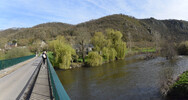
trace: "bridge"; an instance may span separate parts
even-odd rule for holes
[[[70,99],[59,79],[49,59],[47,57],[47,63],[45,64],[42,63],[42,57],[35,57],[35,55],[30,55],[32,56],[28,56],[11,59],[4,60],[0,60],[0,100],[70,100]]]

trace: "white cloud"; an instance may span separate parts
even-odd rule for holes
[[[1,14],[0,18],[1,22],[0,24],[0,28],[17,27],[26,25],[26,27],[29,26],[35,25],[43,22],[47,22],[58,21],[73,24],[75,24],[93,19],[99,18],[106,15],[123,13],[124,14],[133,16],[137,18],[143,18],[154,17],[158,19],[181,19],[188,20],[188,1],[186,0],[54,0],[8,0],[10,1],[5,0],[1,0],[0,5],[0,14]],[[9,23],[14,23],[12,24],[7,24]],[[14,25],[18,25],[19,26],[14,26]]]
[[[146,0],[146,2],[141,5],[141,8],[143,8],[143,13],[140,15],[142,16],[136,16],[139,17],[154,17],[160,19],[182,19],[186,20],[188,16],[187,17],[188,13],[188,10],[185,9],[188,9],[188,1],[186,0]],[[137,12],[137,13],[141,13],[142,12]]]

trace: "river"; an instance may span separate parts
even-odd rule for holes
[[[125,60],[120,60],[104,64],[100,66],[94,67],[87,67],[77,68],[69,70],[64,71],[62,70],[56,70],[57,73],[65,89],[72,100],[164,100],[160,92],[160,89],[166,79],[172,77],[174,78],[181,73],[186,70],[188,70],[188,57],[184,56],[179,56],[177,60],[174,62],[169,61],[164,58],[160,57],[154,58],[156,59],[144,60],[143,60],[138,59],[144,55],[136,55],[134,56],[126,57]]]

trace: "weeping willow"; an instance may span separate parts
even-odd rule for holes
[[[126,50],[126,43],[122,41],[117,41],[115,47],[115,48],[117,52],[117,58],[120,59],[124,59],[125,58]]]
[[[87,63],[91,66],[98,66],[102,64],[103,60],[102,56],[100,56],[98,52],[90,52],[88,55],[88,62]]]
[[[75,50],[71,47],[72,46],[68,44],[63,36],[59,36],[58,38],[57,36],[57,39],[52,41],[49,43],[50,49],[54,52],[55,60],[54,64],[60,68],[61,69],[69,69],[70,67],[71,61],[73,60],[72,57],[73,55],[77,55],[76,54]]]

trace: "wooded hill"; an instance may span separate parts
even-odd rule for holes
[[[104,32],[107,28],[112,28],[112,29],[121,31],[123,34],[123,39],[124,41],[128,41],[128,35],[131,35],[133,41],[137,42],[144,41],[152,41],[153,36],[155,36],[154,34],[158,33],[165,38],[166,37],[171,36],[174,41],[178,42],[183,41],[188,39],[188,23],[187,21],[177,20],[158,20],[153,18],[145,19],[137,19],[133,17],[125,15],[119,14],[114,14],[116,15],[111,15],[100,18],[75,25],[68,24],[57,22],[40,24],[30,28],[16,28],[8,29],[0,31],[0,40],[3,40],[3,42],[8,41],[17,40],[19,45],[27,45],[32,43],[37,40],[45,40],[43,41],[53,40],[56,36],[61,35],[70,36],[74,36],[78,33],[80,28],[85,28],[87,32],[93,36],[94,33],[100,31],[100,32]]]

